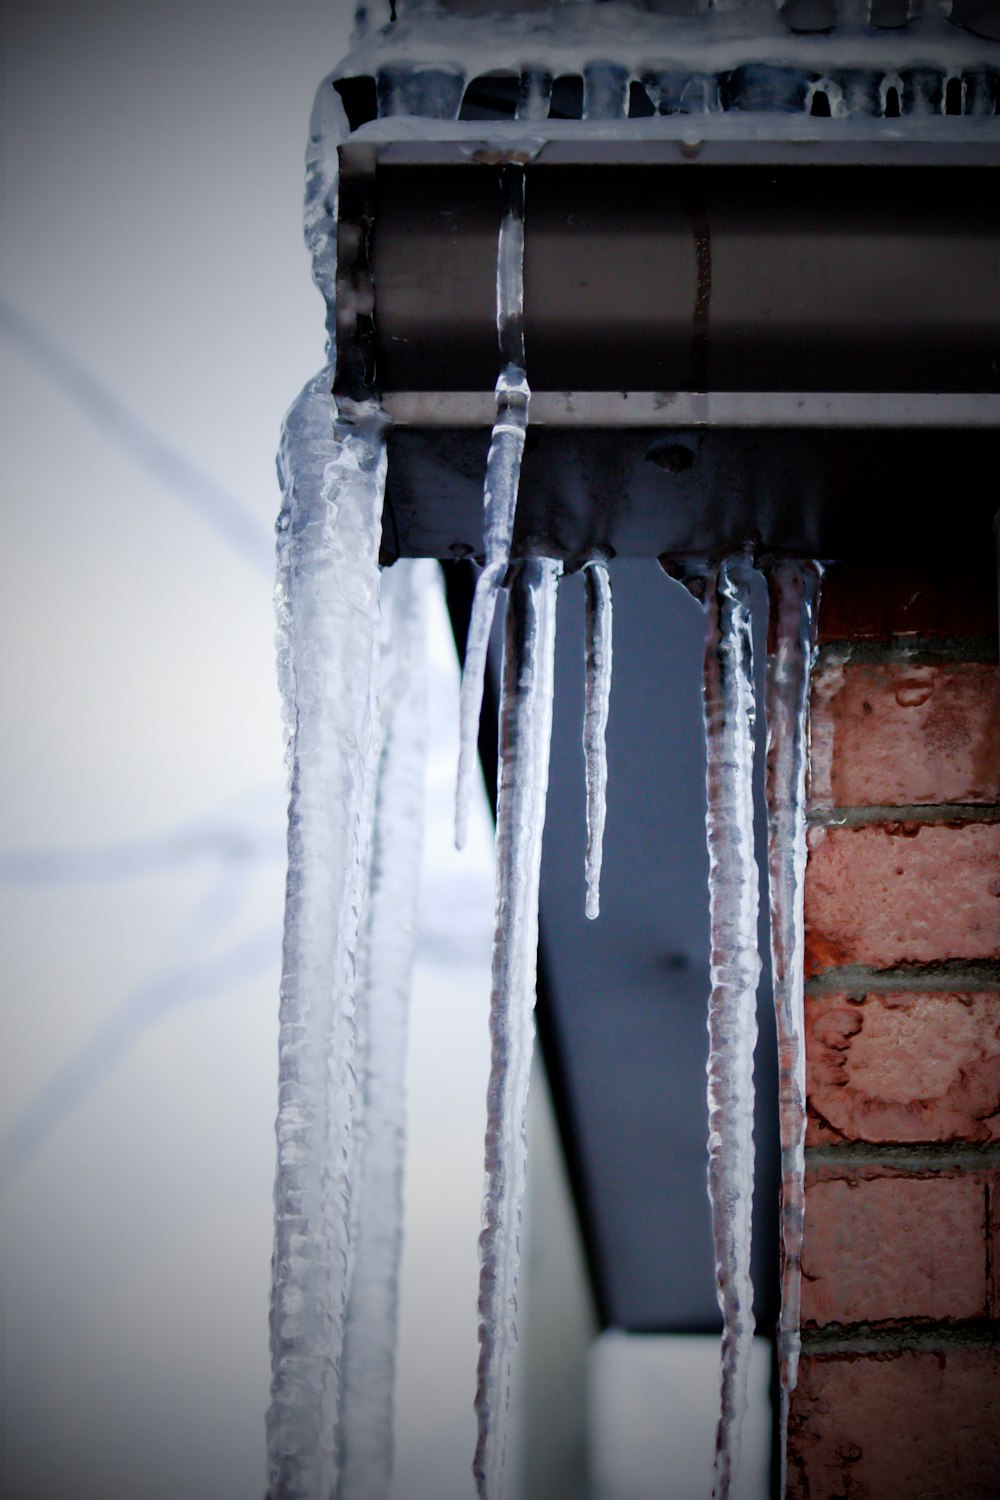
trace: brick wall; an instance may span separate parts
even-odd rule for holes
[[[1000,805],[1000,687],[997,660],[996,574],[988,537],[972,568],[830,570],[820,613],[821,649],[813,686],[809,858],[806,889],[808,1130],[806,1231],[803,1258],[803,1359],[789,1425],[789,1495],[823,1500],[979,1500],[1000,1495]]]

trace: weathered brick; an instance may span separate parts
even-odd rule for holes
[[[899,663],[841,663],[835,658],[819,665],[814,676],[811,731],[813,750],[810,787],[813,804],[821,807],[948,803],[991,803],[1000,800],[1000,668],[980,663],[906,665]]]
[[[902,1352],[869,1357],[816,1355],[801,1360],[798,1389],[793,1393],[789,1429],[789,1496],[799,1500],[950,1500],[995,1500],[1000,1490],[1000,1349],[951,1347],[946,1351]]]
[[[900,807],[898,818],[858,827],[859,819],[812,830],[806,880],[806,974],[855,965],[876,969],[1000,958],[1000,822],[920,822],[906,807],[1000,802],[1000,695],[996,660],[997,614],[995,557],[985,548],[970,562],[831,568],[824,583],[819,638],[842,645],[824,648],[813,682],[810,788],[813,809]],[[913,1320],[924,1327],[1000,1316],[1000,1173],[984,1160],[981,1171],[933,1170],[939,1159],[880,1162],[875,1151],[862,1151],[847,1176],[843,1154],[811,1156],[805,1223],[803,1313],[807,1326],[876,1324],[901,1343],[912,1337]],[[789,1494],[815,1500],[978,1500],[1000,1496],[1000,1350],[955,1342],[932,1350],[894,1349],[889,1342],[882,1353],[806,1354],[791,1408]],[[927,992],[899,989],[809,995],[807,1002],[808,1142],[984,1144],[1000,1138],[1000,994]],[[912,661],[898,648],[918,638]],[[957,660],[961,639],[977,642]]]
[[[857,998],[844,994],[808,997],[806,1010],[807,1091],[809,1107],[807,1144],[842,1141],[882,1142],[955,1141],[978,1143],[1000,1139],[1000,995],[993,993],[869,993]]]
[[[899,564],[890,570],[880,563],[856,563],[832,567],[824,579],[819,617],[820,640],[865,640],[890,642],[894,637],[919,636],[961,638],[974,637],[997,638],[997,585],[995,560],[988,546],[977,550],[977,556],[938,560],[927,564]]]
[[[985,1316],[987,1306],[986,1194],[982,1180],[971,1176],[905,1176],[808,1181],[803,1254],[802,1316],[804,1324],[875,1322],[910,1318],[960,1320]]]
[[[807,975],[849,963],[885,968],[904,963],[931,963],[955,959],[993,959],[1000,956],[1000,824],[979,823],[964,826],[896,824],[811,830],[805,895]]]

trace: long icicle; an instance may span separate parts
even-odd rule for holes
[[[385,1500],[390,1488],[393,1452],[393,1407],[403,1215],[403,1178],[406,1125],[405,1078],[411,980],[416,947],[419,870],[423,842],[426,729],[426,638],[425,603],[432,562],[400,560],[382,576],[381,740],[369,885],[358,955],[357,1064],[362,1100],[355,1140],[352,1264],[345,1322],[341,1414],[341,1463],[337,1500]]]
[[[475,1403],[478,1432],[473,1468],[479,1500],[500,1500],[512,1362],[515,1347],[520,1223],[526,1176],[525,1119],[534,1031],[539,881],[551,735],[557,586],[562,564],[542,558],[518,563],[513,567],[506,621],[500,732],[500,766],[497,823],[496,923],[493,954],[490,1031],[492,1045],[486,1133],[486,1180],[480,1241],[479,1328],[480,1349]]]
[[[586,612],[585,633],[585,706],[583,736],[587,796],[586,917],[596,920],[600,907],[600,884],[606,811],[608,771],[606,748],[606,728],[608,723],[612,674],[612,597],[609,573],[604,559],[594,559],[584,566]]]
[[[823,566],[810,560],[775,558],[765,568],[771,607],[770,640],[766,679],[767,755],[766,786],[768,821],[771,948],[778,1052],[781,1186],[782,1291],[778,1335],[780,1394],[780,1431],[781,1496],[786,1489],[786,1451],[789,1398],[796,1385],[801,1342],[800,1327],[801,1258],[805,1207],[804,1180],[806,1105],[804,1021],[804,881],[806,861],[806,787],[810,674],[815,652],[817,616]]]
[[[334,409],[329,368],[309,383],[286,419],[279,460],[285,503],[279,520],[278,571],[279,672],[284,700],[290,782],[288,861],[280,1016],[275,1227],[270,1318],[272,1381],[267,1421],[270,1500],[327,1500],[336,1483],[343,1329],[350,1247],[352,1142],[357,1101],[354,1067],[355,952],[365,890],[378,744],[379,588],[378,552],[386,468],[385,423],[374,402]]]
[[[719,1307],[723,1314],[720,1415],[717,1434],[713,1494],[719,1500],[732,1494],[738,1465],[740,1433],[747,1406],[747,1383],[754,1328],[750,1266],[751,1220],[754,1167],[753,1124],[753,1051],[757,1036],[756,992],[761,966],[757,947],[758,871],[754,851],[752,774],[755,712],[750,593],[751,563],[745,553],[725,557],[708,581],[704,694],[707,764],[707,831],[710,866],[711,991],[708,1025],[709,1179]]]
[[[485,565],[477,581],[468,631],[460,698],[460,746],[456,793],[455,843],[460,849],[465,843],[472,778],[476,762],[478,725],[481,708],[487,652],[497,596],[507,579],[521,464],[525,440],[530,392],[526,378],[523,325],[524,169],[508,165],[502,169],[504,208],[498,239],[497,272],[497,323],[501,368],[495,390],[496,416],[488,455],[484,488],[484,535]]]

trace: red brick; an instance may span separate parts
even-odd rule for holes
[[[816,806],[855,806],[944,803],[991,803],[1000,800],[1000,668],[975,662],[909,666],[898,663],[865,663],[841,665],[835,661],[819,667],[813,679],[811,795]]]
[[[895,637],[916,635],[953,638],[996,637],[998,627],[996,565],[992,547],[986,545],[973,557],[922,565],[904,563],[890,569],[883,564],[841,564],[829,569],[823,583],[818,623],[820,640],[875,640],[888,642]]]
[[[803,1254],[802,1317],[804,1324],[855,1323],[912,1318],[960,1320],[985,1316],[987,1308],[986,1196],[981,1178],[957,1176],[918,1177],[912,1175],[845,1180],[808,1181]]]
[[[955,959],[992,959],[1000,956],[1000,823],[959,826],[899,824],[811,830],[805,894],[806,940],[806,972],[811,975],[827,968],[853,963],[883,968],[902,963],[931,963]]]
[[[841,1141],[883,1142],[958,1141],[977,1143],[1000,1139],[1000,995],[993,993],[869,993],[858,999],[842,994],[809,997],[806,1010],[807,1090],[809,1109],[807,1144]]]
[[[805,1357],[801,1363],[798,1389],[793,1393],[789,1431],[789,1496],[799,1500],[995,1500],[1000,1490],[1000,1349],[953,1348],[866,1357],[846,1355]]]

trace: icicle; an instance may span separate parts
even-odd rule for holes
[[[553,77],[551,72],[541,69],[527,69],[522,72],[520,80],[516,116],[518,120],[536,122],[548,119],[551,103]]]
[[[506,623],[500,733],[500,765],[497,822],[496,927],[493,954],[491,1021],[492,1056],[486,1140],[486,1180],[480,1248],[479,1327],[480,1349],[476,1397],[478,1439],[473,1467],[479,1500],[500,1500],[512,1359],[517,1336],[516,1323],[520,1217],[526,1177],[525,1116],[533,1040],[538,926],[538,894],[551,730],[557,582],[562,565],[542,558],[514,565]]]
[[[744,554],[726,557],[708,579],[704,698],[707,763],[707,831],[710,862],[711,993],[709,1005],[709,1181],[719,1305],[723,1315],[720,1416],[718,1425],[713,1496],[723,1500],[733,1491],[738,1463],[740,1432],[747,1405],[747,1380],[754,1328],[750,1271],[751,1214],[753,1187],[753,1053],[757,1035],[756,992],[761,966],[757,947],[758,873],[754,852],[752,780],[755,712],[750,597],[750,561]]]
[[[588,120],[620,120],[628,117],[629,85],[629,76],[626,68],[612,62],[596,61],[589,64],[584,71],[584,118]]]
[[[609,712],[612,671],[612,593],[606,562],[597,558],[584,566],[586,599],[585,711],[583,735],[587,792],[586,915],[591,919],[598,918],[600,905],[600,887],[608,773],[605,738]]]
[[[279,1040],[279,1099],[271,1328],[272,1384],[267,1424],[271,1500],[326,1500],[336,1483],[336,1443],[349,1246],[352,1136],[356,1105],[354,1003],[358,917],[365,890],[377,751],[377,689],[379,654],[379,549],[386,462],[383,419],[373,402],[334,411],[329,367],[308,384],[286,419],[278,462],[285,502],[279,521],[278,642],[290,772],[289,849]]]
[[[456,795],[455,846],[464,847],[471,784],[476,758],[477,736],[487,652],[497,595],[506,582],[530,395],[525,372],[523,317],[524,169],[508,166],[502,173],[505,202],[498,243],[497,276],[497,321],[501,366],[496,388],[496,416],[487,462],[484,495],[485,566],[477,582],[470,619],[460,697],[460,748]]]
[[[806,1104],[804,1024],[804,930],[803,899],[806,858],[806,826],[805,811],[809,694],[822,566],[812,561],[774,558],[765,569],[771,604],[771,647],[767,661],[766,708],[768,734],[767,789],[772,961],[779,1069],[779,1107],[782,1171],[781,1207],[782,1291],[779,1326],[781,1495],[785,1494],[785,1456],[789,1397],[796,1385],[800,1347],[800,1261],[803,1235]]]
[[[405,1077],[410,987],[416,942],[418,878],[423,839],[426,684],[424,603],[433,563],[402,560],[382,575],[381,744],[368,894],[358,958],[357,1067],[363,1098],[355,1141],[352,1263],[344,1339],[338,1500],[383,1500],[389,1493],[393,1451],[393,1400],[403,1205],[402,1198],[406,1124]]]

